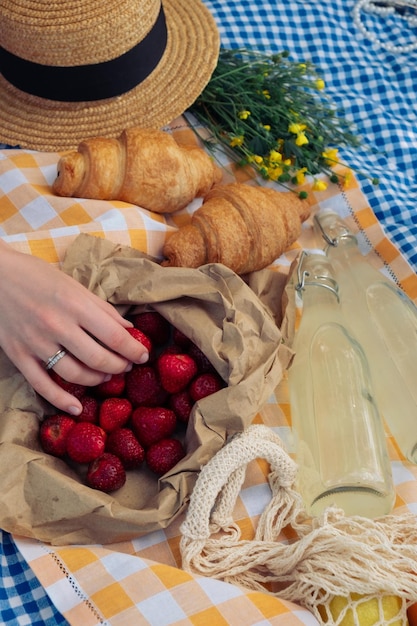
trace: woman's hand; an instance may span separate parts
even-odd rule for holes
[[[146,349],[125,330],[132,324],[120,316],[113,306],[97,297],[76,281],[41,259],[15,251],[0,240],[0,346],[35,390],[52,404],[61,410],[75,415],[80,413],[82,408],[79,400],[64,390],[52,380],[45,368],[45,362],[63,347],[68,353],[52,368],[67,381],[92,387],[107,379],[113,374],[129,370],[133,363],[143,363],[149,358]]]

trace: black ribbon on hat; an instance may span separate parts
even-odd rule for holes
[[[167,30],[164,12],[161,4],[161,9],[155,24],[143,40],[134,47],[122,55],[114,59],[100,63],[77,66],[49,66],[35,63],[21,58],[0,47],[0,73],[13,85],[24,92],[47,99],[66,102],[78,102],[100,100],[122,95],[135,87],[148,77],[158,64],[166,48],[167,40]]]

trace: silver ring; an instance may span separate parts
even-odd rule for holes
[[[49,370],[55,366],[59,361],[61,359],[68,353],[65,349],[61,348],[52,356],[45,362],[45,370]]]

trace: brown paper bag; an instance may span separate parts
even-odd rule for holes
[[[200,468],[223,446],[228,435],[245,429],[276,387],[293,354],[281,343],[281,333],[272,315],[284,289],[286,277],[274,271],[264,282],[261,272],[254,281],[264,293],[261,300],[246,282],[222,265],[212,264],[197,269],[164,268],[137,251],[86,235],[80,235],[68,250],[63,269],[99,296],[114,304],[124,315],[152,307],[188,336],[203,350],[228,386],[195,404],[185,436],[186,456],[171,472],[159,479],[146,468],[128,472],[126,484],[114,494],[106,494],[83,485],[83,476],[61,460],[44,453],[38,442],[39,420],[52,409],[30,387],[4,354],[0,350],[0,527],[8,531],[54,544],[107,543],[122,541],[165,527],[185,509]],[[268,293],[272,304],[268,305]]]

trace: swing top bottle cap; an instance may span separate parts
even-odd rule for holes
[[[314,222],[316,229],[321,237],[325,240],[328,245],[333,246],[337,246],[341,240],[351,239],[352,241],[356,243],[356,238],[346,223],[338,214],[331,210],[322,210],[314,216]]]
[[[331,290],[338,296],[338,286],[334,274],[332,266],[329,260],[323,252],[318,253],[318,252],[311,253],[303,252],[300,258],[297,274],[298,274],[298,281],[297,288],[300,292],[308,285],[321,286]]]

